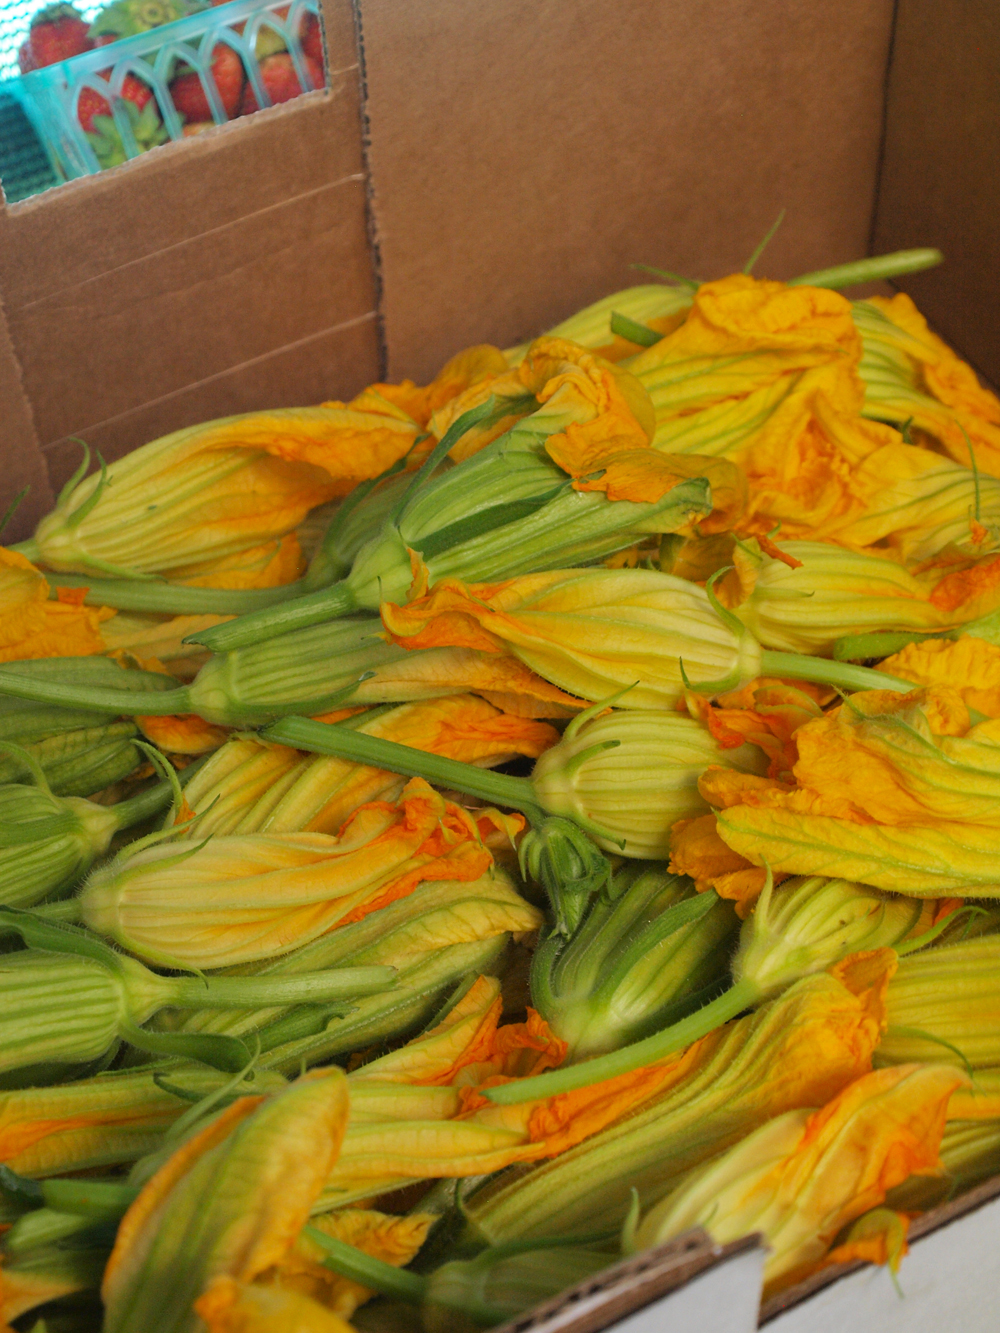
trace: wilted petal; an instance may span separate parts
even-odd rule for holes
[[[193,1305],[209,1333],[353,1333],[352,1326],[341,1317],[292,1288],[245,1284],[226,1276],[216,1277]]]

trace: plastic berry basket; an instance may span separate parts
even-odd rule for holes
[[[227,2],[24,75],[6,85],[16,94],[60,177],[66,180],[96,173],[104,169],[79,118],[79,99],[86,88],[107,101],[126,158],[134,158],[142,154],[122,92],[127,78],[137,79],[149,87],[159,111],[166,141],[185,138],[185,119],[175,106],[168,86],[180,65],[198,74],[213,121],[219,125],[229,119],[212,71],[213,55],[218,44],[230,47],[240,59],[259,108],[272,106],[255,49],[263,29],[280,38],[289,54],[302,92],[316,87],[299,38],[306,14],[319,15],[319,0],[231,0]]]

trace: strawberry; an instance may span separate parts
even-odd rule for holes
[[[240,105],[244,82],[244,70],[239,55],[228,45],[220,43],[215,46],[212,56],[211,72],[220,95],[227,117],[231,119],[237,115]],[[189,122],[213,122],[212,113],[199,75],[187,66],[181,66],[183,71],[176,76],[169,85],[170,93],[176,109]]]
[[[318,16],[307,12],[304,17],[301,27],[300,36],[303,52],[322,68],[324,60],[322,33]]]
[[[286,54],[277,54],[268,57],[260,63],[261,79],[273,105],[284,102],[300,95],[302,89],[290,55]],[[306,68],[315,89],[323,86],[323,66],[308,56],[304,56]],[[246,115],[258,110],[259,106],[251,84],[248,82],[243,93],[240,115]]]
[[[81,90],[78,102],[78,118],[85,132],[90,133],[94,131],[94,116],[112,117],[110,103],[101,95],[89,87],[85,87]],[[142,111],[153,97],[150,87],[130,73],[123,82],[122,97]]]
[[[22,72],[44,67],[92,49],[93,43],[88,34],[88,24],[72,4],[56,3],[47,6],[36,12],[31,21],[28,36],[19,53],[19,64]]]

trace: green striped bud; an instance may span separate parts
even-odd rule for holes
[[[609,891],[596,896],[579,927],[568,940],[553,932],[535,950],[531,976],[532,1002],[553,1029],[568,1045],[568,1059],[573,1062],[627,1045],[673,1023],[715,997],[728,982],[730,954],[740,925],[733,906],[712,892],[696,893],[690,880],[669,874],[663,864],[634,863],[623,866],[615,875]]]

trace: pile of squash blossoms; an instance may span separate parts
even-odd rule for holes
[[[902,294],[851,302],[835,288],[934,261],[917,251],[779,283],[741,274],[702,284],[676,279],[617,292],[524,347],[465,349],[429,385],[374,383],[351,402],[250,414],[185,428],[92,471],[89,452],[29,541],[0,550],[0,1297],[7,1328],[134,1333],[462,1330],[499,1325],[633,1253],[702,1226],[719,1242],[762,1234],[768,1298],[826,1267],[860,1259],[900,1266],[911,1218],[996,1171],[1000,1152],[1000,405]]]

